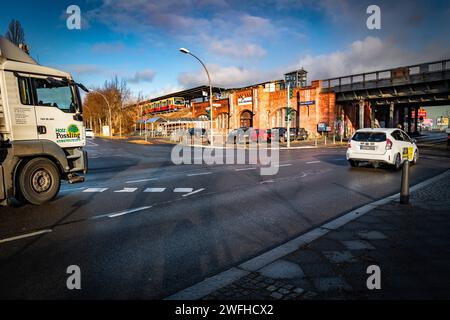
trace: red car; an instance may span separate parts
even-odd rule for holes
[[[258,142],[258,143],[263,141],[270,142],[271,140],[271,132],[270,130],[262,129],[252,129],[250,133],[250,138],[252,142]]]

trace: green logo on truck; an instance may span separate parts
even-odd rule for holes
[[[57,128],[56,131],[56,139],[58,143],[77,142],[81,140],[81,135],[80,130],[78,126],[74,124],[71,124],[67,129],[65,128]]]

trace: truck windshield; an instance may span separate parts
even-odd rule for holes
[[[55,107],[67,113],[75,113],[77,109],[77,100],[74,94],[74,89],[70,84],[62,82],[50,82],[45,79],[35,79],[35,84],[37,101],[37,105],[40,106]]]

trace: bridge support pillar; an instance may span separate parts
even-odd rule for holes
[[[416,135],[419,132],[418,127],[419,110],[419,107],[415,107],[415,111],[414,128],[415,128],[414,131]]]
[[[364,100],[361,100],[359,103],[359,129],[363,129],[364,128],[365,110],[365,104]]]
[[[408,115],[408,129],[407,131],[408,135],[411,135],[412,131],[412,107],[410,106],[407,107]]]
[[[395,106],[394,102],[391,102],[389,108],[389,119],[388,128],[394,128],[394,112]]]

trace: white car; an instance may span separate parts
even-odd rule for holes
[[[413,164],[417,163],[419,156],[419,151],[415,140],[411,139],[405,132],[399,129],[385,129],[378,128],[374,129],[361,129],[356,132],[350,140],[348,144],[348,148],[346,157],[352,167],[357,167],[360,162],[367,162],[375,164],[383,163],[395,166],[395,170],[399,170],[402,166],[403,162],[408,160]]]
[[[90,138],[94,139],[95,138],[95,134],[92,129],[86,129],[86,138]]]

